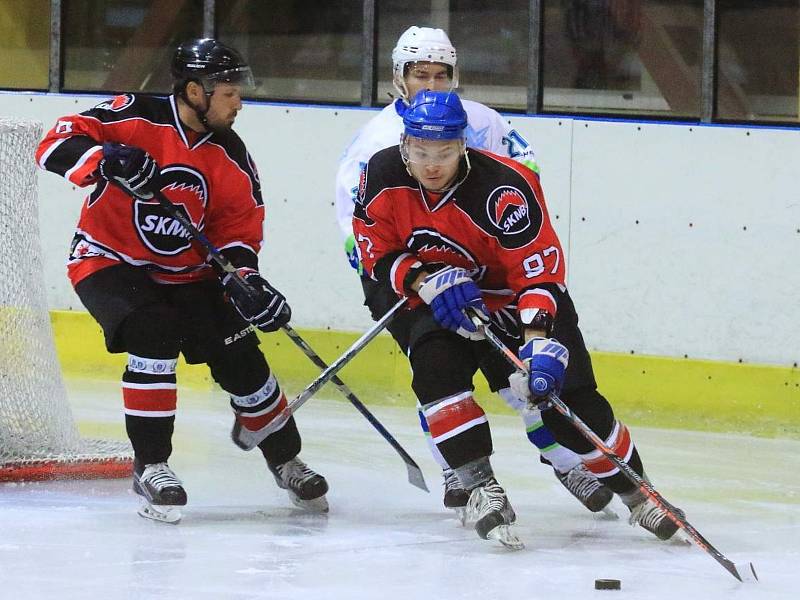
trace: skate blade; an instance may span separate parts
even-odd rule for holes
[[[466,507],[454,507],[452,509],[461,525],[462,526],[466,526],[467,520],[467,512]]]
[[[148,519],[171,524],[175,524],[179,523],[182,517],[182,513],[180,507],[176,506],[158,505],[154,505],[144,502],[140,507],[137,512],[141,517]]]
[[[691,538],[687,532],[682,529],[678,529],[676,532],[668,542],[674,545],[692,545],[693,543]]]
[[[290,492],[290,497],[294,505],[307,512],[314,513],[329,513],[329,506],[325,494],[317,498],[309,500],[304,500],[291,493]]]
[[[524,544],[510,528],[510,525],[504,524],[496,527],[487,533],[487,539],[496,540],[504,546],[512,550],[520,550],[525,548]]]
[[[619,514],[607,505],[598,513],[597,513],[600,518],[604,520],[619,520]]]

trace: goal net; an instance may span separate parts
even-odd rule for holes
[[[33,154],[42,133],[42,123],[0,116],[0,482],[60,478],[124,477],[131,475],[132,451],[128,442],[81,439],[73,419],[56,354],[43,285],[43,270],[39,237],[36,169]]]

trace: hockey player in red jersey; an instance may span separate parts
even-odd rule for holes
[[[359,272],[366,305],[375,321],[379,319],[398,301],[395,292],[388,286],[371,279],[360,272],[360,264],[355,255],[352,219],[357,195],[360,170],[370,157],[380,150],[396,145],[403,131],[402,112],[421,89],[448,91],[458,88],[458,52],[442,29],[412,26],[401,34],[392,52],[393,82],[399,97],[364,125],[341,158],[336,180],[336,202],[337,220],[344,236],[348,259]],[[489,386],[504,402],[520,415],[529,441],[536,447],[541,461],[550,465],[559,482],[588,509],[594,512],[603,511],[613,498],[613,493],[587,471],[576,454],[560,445],[544,425],[538,410],[527,408],[526,401],[510,390],[505,360],[497,354],[490,354],[479,366]],[[532,147],[500,114],[480,103],[462,99],[462,105],[468,117],[466,136],[468,145],[511,158],[538,173]],[[444,481],[444,506],[455,510],[462,520],[468,496],[431,440],[428,424],[420,410],[419,420],[434,458],[441,467]],[[407,353],[408,322],[402,314],[387,325],[403,352]]]
[[[180,481],[168,465],[177,400],[175,366],[180,352],[188,363],[207,363],[214,379],[229,393],[236,420],[251,432],[264,428],[287,405],[285,396],[258,346],[254,326],[266,332],[278,330],[292,315],[285,298],[258,273],[258,255],[263,239],[264,206],[256,165],[232,127],[242,105],[241,94],[253,82],[250,68],[237,51],[212,39],[196,39],[178,46],[172,61],[173,93],[168,98],[123,94],[79,114],[62,117],[40,143],[36,156],[37,164],[79,186],[94,186],[83,205],[68,261],[68,273],[77,295],[103,329],[108,352],[128,354],[122,387],[127,432],[135,451],[134,490],[143,498],[142,516],[175,522],[188,498]],[[327,510],[327,482],[297,458],[302,444],[294,419],[290,418],[259,445],[271,473],[296,504],[314,510]],[[237,268],[239,274],[259,292],[255,301],[226,278],[219,279],[181,225],[153,198],[154,193],[163,193]]]
[[[578,317],[565,285],[565,259],[557,236],[551,225],[538,177],[517,162],[483,151],[466,148],[464,131],[468,119],[455,92],[420,91],[403,115],[404,131],[400,145],[377,152],[364,168],[353,224],[360,260],[375,280],[389,283],[398,295],[409,297],[412,322],[409,342],[412,386],[427,419],[434,443],[470,494],[468,509],[481,538],[495,538],[511,548],[522,544],[510,528],[516,518],[504,490],[495,479],[489,459],[492,442],[486,416],[473,397],[473,377],[485,355],[493,350],[468,315],[479,314],[529,366],[530,376],[512,378],[512,385],[520,396],[542,398],[554,390],[602,439],[641,475],[643,465],[626,426],[615,418],[610,405],[597,389],[590,358],[578,327]],[[586,467],[619,496],[631,511],[631,524],[636,522],[662,539],[669,539],[677,529],[674,523],[642,494],[556,411],[543,411],[544,421],[558,442],[579,454]]]

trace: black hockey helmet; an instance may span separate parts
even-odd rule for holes
[[[173,79],[173,86],[175,93],[182,94],[187,83],[191,81],[196,81],[200,83],[208,94],[212,93],[215,83],[230,83],[240,85],[244,87],[252,87],[254,83],[251,69],[240,53],[234,49],[212,38],[198,38],[182,43],[176,50],[171,63],[171,72]]]

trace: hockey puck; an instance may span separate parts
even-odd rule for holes
[[[621,590],[621,581],[614,579],[596,579],[594,583],[595,590]]]

